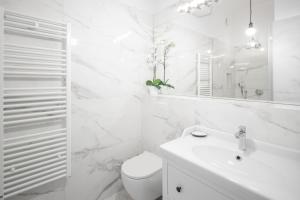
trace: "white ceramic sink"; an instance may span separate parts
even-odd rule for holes
[[[211,182],[219,183],[228,181],[228,185],[232,184],[241,187],[243,192],[244,190],[257,195],[257,199],[300,200],[300,152],[273,145],[251,140],[248,141],[248,148],[246,152],[238,150],[237,141],[232,134],[226,134],[210,131],[210,134],[205,138],[197,138],[190,136],[183,137],[168,143],[161,145],[163,155],[192,170],[198,171],[207,180],[211,179]],[[229,190],[235,186],[230,185]],[[238,155],[240,159],[236,159]]]
[[[239,180],[243,179],[248,180],[255,179],[254,182],[263,182],[267,183],[272,181],[276,181],[277,177],[280,173],[275,166],[271,165],[276,163],[270,163],[268,157],[264,160],[259,158],[260,156],[257,154],[262,154],[265,152],[256,151],[252,153],[247,155],[246,153],[236,150],[236,151],[226,148],[210,145],[197,145],[192,147],[192,151],[197,158],[203,162],[218,170],[222,171],[232,178],[235,178]],[[273,155],[265,155],[265,157],[271,156]],[[273,176],[276,174],[277,176]]]
[[[225,148],[216,146],[208,145],[197,145],[192,147],[192,150],[195,156],[201,160],[216,166],[222,167],[226,166],[226,168],[232,168],[233,166],[234,165],[241,164],[242,158],[243,157],[239,155],[242,153]],[[241,159],[238,160],[237,157]]]

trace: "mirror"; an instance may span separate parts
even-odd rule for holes
[[[294,16],[281,19],[278,13],[283,13],[275,10],[275,0],[192,0],[188,1],[174,2],[155,15],[155,24],[153,32],[153,45],[152,54],[155,50],[157,55],[155,76],[175,88],[162,87],[161,93],[171,95],[198,96],[219,97],[271,101],[280,101],[296,103],[300,103],[300,59],[299,52],[293,43],[300,40],[298,36],[300,16]],[[288,5],[282,8],[287,9]]]

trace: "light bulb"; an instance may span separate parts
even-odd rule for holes
[[[256,34],[256,29],[254,27],[252,21],[251,23],[250,21],[249,26],[246,30],[245,32],[247,36],[252,37]]]
[[[247,28],[245,32],[247,36],[251,37],[255,35],[256,33],[256,29],[254,27],[250,27],[248,28]]]

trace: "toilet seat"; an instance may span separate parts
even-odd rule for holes
[[[162,167],[162,159],[154,154],[146,151],[145,152],[128,160],[123,163],[122,168],[122,173],[129,178],[138,180],[139,179],[144,179],[150,177],[156,173],[161,171]]]

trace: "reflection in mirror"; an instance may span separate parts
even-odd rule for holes
[[[294,41],[287,39],[296,37],[295,32],[291,31],[283,32],[283,28],[295,28],[299,33],[299,16],[282,19],[276,18],[275,6],[276,0],[201,0],[175,1],[156,15],[153,33],[153,42],[157,49],[161,49],[161,42],[174,44],[173,48],[169,51],[163,67],[158,59],[156,78],[167,80],[175,89],[162,87],[161,91],[163,94],[193,96],[206,96],[262,100],[270,100],[292,102],[299,102],[300,82],[299,59],[295,70],[294,65],[286,65],[292,55],[287,55],[282,48],[288,49],[299,56],[291,46]],[[298,72],[298,78],[293,74]],[[284,71],[282,67],[288,67]]]

